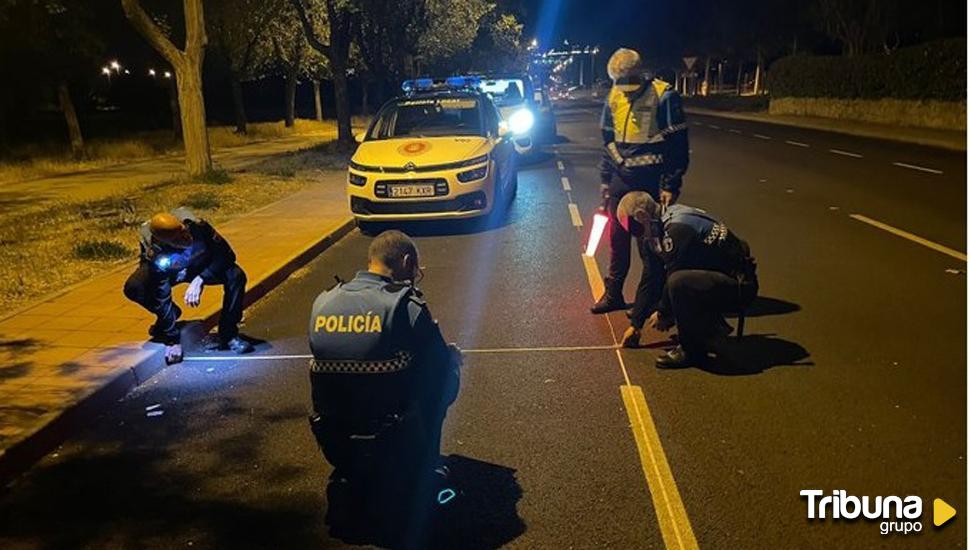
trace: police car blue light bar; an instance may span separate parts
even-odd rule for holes
[[[409,93],[417,91],[424,91],[436,89],[452,89],[477,88],[480,84],[481,78],[473,76],[454,76],[448,77],[443,80],[430,78],[409,79],[402,82],[401,88],[405,93]]]

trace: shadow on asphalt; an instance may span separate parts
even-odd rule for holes
[[[745,309],[745,317],[760,317],[778,315],[782,315],[796,312],[801,310],[801,307],[797,304],[780,299],[761,296],[757,296],[749,307]],[[736,315],[729,315],[729,317],[736,317]]]
[[[460,455],[451,455],[444,460],[450,469],[449,484],[457,493],[457,497],[442,509],[433,522],[430,547],[436,548],[492,549],[506,545],[526,531],[526,525],[517,512],[517,504],[524,492],[516,479],[514,469],[481,461]]]
[[[772,368],[786,366],[814,366],[814,362],[808,361],[810,353],[798,343],[782,339],[769,334],[746,335],[740,338],[729,338],[717,358],[700,368],[713,374],[732,376],[758,374]]]

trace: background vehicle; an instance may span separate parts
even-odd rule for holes
[[[455,219],[483,216],[504,208],[517,192],[517,181],[513,137],[489,96],[477,90],[474,80],[454,77],[443,81],[423,79],[404,82],[405,95],[390,100],[381,108],[366,132],[358,136],[360,144],[349,165],[347,188],[351,210],[363,228],[372,222]]]
[[[488,75],[482,78],[479,85],[479,89],[489,95],[493,100],[504,120],[508,122],[510,128],[518,134],[514,139],[515,148],[518,153],[525,155],[532,151],[534,144],[533,138],[539,110],[535,100],[535,92],[531,79],[526,74],[512,74],[510,75]]]

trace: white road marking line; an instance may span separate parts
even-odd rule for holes
[[[740,130],[731,128],[732,129],[728,129],[729,134],[730,133],[739,134],[743,133]]]
[[[944,173],[940,170],[910,164],[899,162],[893,162],[892,164],[896,166],[910,169],[939,175]]]
[[[572,222],[575,227],[582,227],[583,223],[577,205],[571,202],[568,205],[570,215]]]
[[[857,153],[836,149],[828,149],[829,152],[839,155],[855,158],[863,158],[863,155]]]
[[[566,170],[562,161],[557,161],[557,164],[558,170],[562,171]]]
[[[806,147],[804,148],[810,147],[809,144],[808,144],[801,142],[786,140],[785,143],[791,145],[801,147]]]
[[[764,140],[770,140],[773,139],[769,136],[761,134],[753,134],[752,133],[753,137]]]
[[[720,130],[722,128],[720,127],[721,126],[708,124],[708,128],[716,130]]]
[[[571,188],[569,180],[567,177],[561,177],[561,181],[563,189],[568,192],[571,191]]]
[[[703,124],[703,123],[698,121],[694,121],[693,124],[697,126],[702,126]]]
[[[958,251],[889,225],[860,214],[851,214],[850,217],[857,220],[888,232],[916,243],[961,261],[966,262],[967,258],[966,254]]]
[[[632,385],[624,362],[610,317],[605,316],[610,328],[610,333],[616,347],[615,352],[625,383],[620,388],[621,395],[633,432],[642,469],[650,492],[662,537],[666,547],[693,550],[699,548],[684,506],[641,387]],[[600,296],[604,287],[595,258],[581,254],[594,300]]]

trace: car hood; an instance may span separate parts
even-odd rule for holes
[[[411,163],[418,168],[461,162],[475,157],[487,154],[489,150],[489,139],[478,136],[452,136],[447,137],[407,138],[367,141],[360,144],[352,159],[355,163],[371,167],[379,167],[402,168]]]

